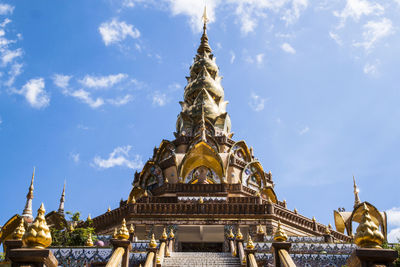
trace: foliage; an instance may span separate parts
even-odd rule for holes
[[[389,246],[388,243],[385,243],[381,246],[385,249],[393,249],[397,251],[400,257],[400,255],[400,243],[393,244],[395,245],[393,246]],[[399,256],[395,261],[394,264],[396,267],[400,267],[400,258]]]
[[[92,234],[92,238],[93,242],[97,241],[97,237],[95,235],[95,231],[92,225],[92,221],[88,221],[88,227],[81,227],[73,229],[68,229],[65,226],[64,229],[60,230],[54,228],[50,228],[52,237],[53,243],[52,241],[52,246],[84,246],[90,234]],[[71,213],[73,212],[66,212],[70,217],[72,222],[70,223],[75,224],[76,222],[80,222],[80,212]]]

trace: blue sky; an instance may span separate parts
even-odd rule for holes
[[[140,0],[59,1],[38,0],[0,1],[0,182],[1,224],[14,214],[22,212],[32,170],[36,166],[34,210],[43,202],[48,212],[57,209],[64,180],[66,180],[66,210],[79,211],[86,217],[90,212],[93,217],[106,211],[108,207],[116,208],[121,198],[127,199],[134,173],[152,154],[154,146],[158,146],[162,139],[172,139],[189,68],[199,42],[204,1],[176,0],[145,1]],[[235,140],[245,139],[267,171],[271,170],[278,199],[287,199],[288,207],[326,224],[334,223],[332,210],[343,207],[350,211],[353,205],[352,176],[356,176],[362,200],[366,200],[389,213],[390,240],[400,237],[400,204],[398,200],[398,178],[400,171],[400,123],[399,52],[400,0],[344,0],[315,1],[307,0],[243,0],[215,1],[207,0],[210,19],[208,35],[222,75]]]

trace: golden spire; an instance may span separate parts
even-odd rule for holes
[[[281,223],[282,222],[278,221],[278,226],[276,231],[274,235],[274,240],[280,242],[285,242],[287,239],[288,238],[285,232],[281,227]]]
[[[358,206],[361,202],[358,194],[359,192],[359,190],[356,184],[355,178],[353,174],[353,180],[354,196],[355,198],[354,207]]]
[[[169,238],[171,239],[175,238],[175,235],[173,229],[171,229],[169,234]]]
[[[234,238],[234,235],[231,227],[228,235],[228,238]]]
[[[143,195],[144,197],[148,197],[148,193],[146,189]]]
[[[330,235],[331,233],[329,225],[331,224],[329,224],[325,229],[325,233],[326,235]]]
[[[157,246],[157,244],[153,233],[151,239],[149,243],[150,248],[156,248]]]
[[[316,219],[314,215],[312,218],[313,223],[314,222],[316,222]]]
[[[364,248],[382,248],[381,246],[384,240],[384,236],[379,230],[378,226],[373,222],[369,214],[369,210],[366,204],[364,202],[362,209],[362,218],[360,223],[356,230],[356,235],[355,233],[354,241],[359,247]]]
[[[92,221],[91,216],[89,212],[87,219],[87,221],[91,221],[91,219]]]
[[[204,197],[200,196],[199,201],[200,204],[203,204],[204,202],[203,198]]]
[[[111,212],[111,210],[110,205],[107,210],[107,212]]]
[[[126,226],[126,222],[125,217],[122,221],[122,223],[121,227],[117,232],[117,234],[115,238],[118,239],[123,240],[127,240],[129,237],[129,231]]]
[[[52,241],[52,239],[50,231],[48,226],[47,225],[44,214],[45,214],[45,211],[43,203],[42,203],[39,209],[38,208],[37,216],[33,223],[28,229],[26,233],[25,233],[23,237],[23,241],[24,245],[30,248],[45,248],[51,245]]]
[[[247,243],[246,248],[251,250],[254,249],[255,246],[253,242],[250,234],[248,234],[248,239]]]
[[[114,230],[113,237],[115,240],[117,237],[118,231],[116,227]]]
[[[257,228],[258,228],[257,231],[258,234],[264,234],[264,230],[262,225],[260,223]]]
[[[166,231],[166,229],[164,226],[163,232],[161,238],[165,240],[168,238]]]
[[[134,229],[133,224],[131,224],[129,229],[129,233],[132,234],[133,234],[135,230]]]
[[[17,240],[21,240],[24,234],[25,234],[24,220],[22,217],[19,225],[15,230],[13,234],[13,239]]]
[[[294,213],[297,214],[298,214],[298,211],[295,207],[294,209]]]
[[[211,53],[212,51],[208,43],[208,38],[206,32],[208,19],[207,14],[206,8],[205,6],[202,18],[203,22],[203,32],[200,45],[197,50],[198,54]]]
[[[240,229],[239,227],[236,235],[236,239],[241,240],[243,239],[243,236],[240,230]]]
[[[65,198],[65,187],[66,183],[64,180],[64,184],[63,189],[61,196],[60,201],[58,212],[59,213],[64,214],[64,210]]]
[[[206,128],[204,114],[204,106],[202,106],[201,122],[201,135],[202,141],[206,142]]]
[[[89,235],[85,243],[85,246],[89,246],[90,247],[94,246],[94,244],[92,239],[92,235],[90,232]]]
[[[33,218],[32,211],[32,200],[34,196],[33,195],[34,186],[33,186],[35,174],[35,166],[33,170],[33,171],[30,185],[28,193],[26,197],[27,198],[25,207],[21,216],[27,218],[28,223],[29,222],[32,222]]]

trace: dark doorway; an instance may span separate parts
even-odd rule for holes
[[[191,243],[187,242],[185,243],[181,243],[181,251],[184,252],[223,252],[223,243]]]

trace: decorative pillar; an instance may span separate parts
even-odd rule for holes
[[[175,251],[174,247],[176,246],[174,246],[175,240],[175,235],[172,228],[171,228],[168,238],[168,242],[169,240],[168,244],[169,252],[171,252]]]
[[[234,240],[235,242],[235,237],[232,231],[232,228],[230,228],[230,231],[227,237],[229,244],[230,251],[232,256],[235,257],[237,256],[237,253],[235,244]]]
[[[37,267],[58,267],[58,262],[50,250],[45,248],[51,245],[52,241],[51,234],[46,222],[44,215],[45,211],[43,202],[38,210],[37,216],[32,224],[25,233],[22,238],[24,244],[28,247],[24,248],[15,248],[10,250],[8,257],[10,259],[12,267],[28,266]]]
[[[369,214],[369,210],[366,204],[363,204],[362,217],[361,222],[357,228],[355,238],[354,236],[354,241],[358,248],[354,250],[350,257],[347,259],[346,265],[350,267],[358,267],[381,266],[379,267],[388,266],[394,266],[393,264],[394,260],[398,257],[398,252],[394,250],[386,249],[382,249],[381,246],[384,240],[384,236],[379,230],[378,226],[373,222]]]
[[[166,230],[164,227],[163,232],[161,238],[159,239],[160,243],[160,245],[156,260],[156,265],[157,267],[161,267],[164,260],[165,251],[166,249],[166,243],[168,239],[167,232],[166,234]]]
[[[245,251],[246,252],[246,256],[248,264],[249,267],[256,267],[258,266],[255,258],[255,254],[256,250],[253,242],[249,233],[248,238],[248,239]]]
[[[18,248],[22,248],[23,245],[22,238],[25,233],[24,220],[22,217],[19,225],[14,232],[11,240],[6,240],[4,243],[4,245],[6,249],[5,254],[5,258],[7,262],[9,259],[8,257],[10,250]]]
[[[122,221],[122,223],[121,227],[114,236],[114,238],[110,240],[110,242],[113,246],[113,250],[115,251],[119,248],[123,248],[124,252],[121,263],[121,267],[129,267],[129,254],[132,247],[131,246],[131,242],[127,239],[129,239],[129,231],[126,226],[126,222],[125,217]]]
[[[238,226],[238,230],[236,236],[236,241],[237,253],[239,257],[240,261],[240,263],[242,267],[247,265],[246,255],[245,254],[243,244],[244,239],[239,227]]]
[[[331,232],[330,230],[331,226],[330,224],[325,228],[325,232],[323,236],[324,236],[324,242],[329,243],[333,243],[334,241],[334,239],[332,235],[331,236]]]
[[[279,266],[294,267],[296,266],[291,258],[289,254],[289,250],[291,246],[291,243],[286,242],[287,238],[287,236],[285,232],[281,227],[281,223],[282,222],[278,221],[278,227],[274,235],[274,241],[271,248],[274,258],[274,266]]]
[[[154,234],[152,234],[152,237],[149,243],[149,247],[147,249],[148,252],[145,264],[144,263],[144,267],[151,267],[156,266],[156,257],[155,257],[157,249],[157,244],[155,240]]]

